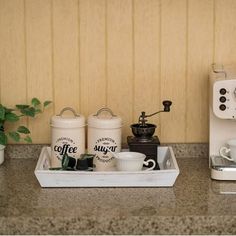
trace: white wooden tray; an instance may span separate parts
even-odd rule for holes
[[[158,147],[158,163],[161,170],[127,172],[123,171],[95,172],[87,171],[62,171],[64,170],[57,171],[53,170],[49,170],[50,166],[50,155],[51,151],[50,147],[43,147],[36,166],[35,170],[35,174],[39,182],[42,187],[170,187],[174,185],[176,179],[179,174],[179,170],[175,156],[173,151],[171,147]]]

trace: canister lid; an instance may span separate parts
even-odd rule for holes
[[[65,128],[75,128],[84,127],[85,125],[85,117],[82,115],[76,114],[76,113],[73,108],[67,107],[61,111],[59,115],[56,115],[51,118],[51,125],[52,127]],[[69,110],[74,114],[69,116],[67,115],[63,115],[64,112]]]
[[[102,108],[95,114],[91,114],[88,118],[88,126],[90,127],[107,129],[114,128],[118,128],[122,127],[122,121],[121,117],[114,115],[112,111],[108,108]]]

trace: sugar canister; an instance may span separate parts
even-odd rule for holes
[[[51,167],[61,167],[62,156],[66,153],[70,156],[77,158],[82,154],[85,153],[85,116],[76,114],[75,110],[69,107],[64,107],[66,108],[62,109],[59,115],[56,115],[51,118]],[[66,111],[70,111],[71,113],[69,116],[64,114]]]
[[[94,160],[95,170],[98,171],[105,171],[114,170],[115,166],[115,160],[112,154],[108,150],[116,153],[121,151],[121,136],[122,132],[121,129],[122,125],[122,121],[121,117],[114,115],[112,111],[108,108],[103,108],[98,110],[96,114],[91,114],[88,118],[88,153],[95,154]]]

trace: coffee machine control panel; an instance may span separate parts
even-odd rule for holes
[[[236,119],[236,79],[232,79],[228,80],[223,80],[215,81],[213,87],[213,111],[215,115],[219,118],[224,119]]]

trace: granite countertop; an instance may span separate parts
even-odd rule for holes
[[[232,188],[236,189],[236,183],[232,181],[226,182],[211,180],[207,157],[193,157],[177,158],[180,173],[173,188],[41,188],[34,174],[34,170],[37,162],[37,158],[8,158],[0,167],[0,234],[236,234],[236,194],[219,194],[223,189]]]

